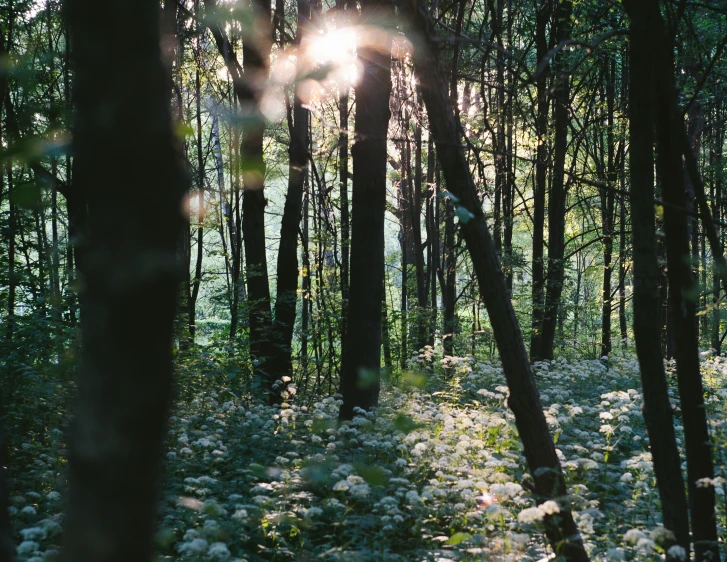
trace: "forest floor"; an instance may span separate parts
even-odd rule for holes
[[[166,476],[157,541],[160,560],[201,561],[313,560],[370,561],[446,561],[450,560],[535,561],[548,559],[548,549],[539,527],[544,512],[523,487],[526,465],[507,402],[507,390],[499,364],[466,358],[439,359],[427,350],[410,362],[411,371],[385,386],[379,411],[338,428],[336,399],[328,398],[308,402],[296,395],[279,407],[268,407],[228,392],[200,389],[180,393],[169,429]],[[642,415],[638,363],[631,355],[615,355],[607,360],[564,360],[536,364],[536,375],[547,417],[567,478],[576,518],[593,560],[661,560],[664,556],[658,499]],[[50,427],[11,453],[24,468],[11,481],[11,509],[20,560],[38,562],[55,558],[61,539],[64,451],[63,429]],[[727,359],[705,357],[703,364],[710,419],[718,448],[716,480],[720,537],[725,540],[725,475]]]

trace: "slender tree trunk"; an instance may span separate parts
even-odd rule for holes
[[[418,351],[426,345],[427,339],[428,310],[427,277],[425,266],[424,248],[422,243],[421,228],[422,196],[422,178],[423,174],[422,161],[421,97],[421,93],[417,87],[415,100],[414,131],[414,141],[415,149],[413,178],[410,178],[410,186],[413,190],[411,213],[412,241],[414,252],[417,296],[416,323],[416,339],[413,343],[412,351]]]
[[[240,133],[238,127],[232,126],[231,154],[232,168],[232,182],[231,207],[228,222],[228,228],[230,239],[230,246],[232,250],[232,273],[233,299],[231,311],[230,340],[234,341],[237,336],[240,314],[240,301],[244,299],[244,282],[241,278],[242,252],[242,240],[240,206],[241,201],[240,180]],[[233,112],[237,107],[237,98],[233,96]]]
[[[668,35],[656,0],[649,0],[641,13],[654,45],[651,58],[654,70],[654,90],[652,100],[658,150],[657,166],[661,169],[666,237],[670,313],[674,328],[677,375],[685,437],[687,464],[687,485],[696,561],[720,559],[715,518],[715,494],[713,486],[699,487],[697,481],[704,478],[713,478],[712,451],[706,417],[698,348],[698,328],[695,318],[695,301],[686,294],[694,282],[688,261],[689,251],[688,217],[680,210],[687,207],[684,169],[681,156],[687,146],[680,142],[685,137],[683,121],[677,105],[672,42]]]
[[[565,162],[567,147],[570,95],[570,78],[564,67],[564,57],[561,53],[555,60],[556,66],[561,75],[557,75],[554,96],[554,136],[553,177],[548,200],[548,269],[546,283],[545,309],[542,332],[542,345],[541,354],[543,359],[553,360],[555,336],[558,314],[564,278],[565,222],[566,190],[565,179]],[[572,4],[570,0],[558,0],[555,16],[558,41],[567,40],[571,35]]]
[[[456,307],[456,262],[454,238],[455,231],[454,218],[454,210],[452,202],[448,200],[445,203],[445,226],[443,250],[443,258],[444,280],[442,292],[443,306],[443,333],[442,337],[445,356],[452,356],[454,352],[454,339],[457,328]],[[447,183],[447,188],[451,189]]]
[[[606,63],[603,75],[606,93],[606,120],[607,124],[606,141],[607,162],[606,179],[608,187],[601,190],[601,215],[603,238],[603,267],[601,335],[601,357],[610,355],[612,349],[611,334],[611,314],[612,310],[611,285],[613,246],[615,193],[614,189],[617,177],[616,173],[615,150],[614,118],[615,102],[615,59]]]
[[[475,185],[459,140],[459,126],[445,86],[444,75],[432,36],[432,23],[427,8],[411,0],[404,7],[405,29],[414,46],[414,64],[417,81],[421,86],[431,128],[437,147],[437,156],[443,170],[448,188],[459,198],[459,204],[473,214],[469,221],[460,221],[460,229],[470,254],[478,282],[480,293],[486,306],[497,342],[510,392],[508,403],[514,415],[539,502],[565,494],[565,481],[544,415],[521,333],[498,259],[493,240],[486,223]],[[563,505],[556,517],[548,516],[544,521],[547,537],[554,550],[569,561],[586,561],[588,557],[571,513]]]
[[[546,135],[549,107],[546,72],[542,71],[536,79],[537,102],[536,117],[536,136],[537,140],[533,202],[533,240],[532,263],[532,316],[530,350],[530,356],[533,361],[542,359],[542,333],[544,313],[545,285],[544,250],[545,204],[548,152]],[[546,37],[546,27],[550,16],[551,4],[549,0],[541,0],[536,12],[536,34],[535,38],[538,62],[542,61],[547,54],[548,48]]]
[[[302,260],[304,273],[302,283],[302,293],[301,297],[302,303],[301,332],[300,365],[304,379],[307,383],[308,378],[309,360],[308,350],[309,330],[311,294],[311,269],[309,255],[309,196],[308,183],[307,180],[304,184],[303,218],[302,219],[303,225],[301,234]]]
[[[382,342],[384,361],[384,367],[389,373],[393,369],[392,348],[391,344],[390,331],[386,293],[386,280],[384,280],[383,296],[382,303]]]
[[[625,3],[631,17],[631,29],[629,90],[631,203],[633,250],[633,277],[634,335],[644,396],[644,417],[647,427],[665,527],[673,532],[679,545],[689,551],[689,526],[686,495],[681,470],[681,462],[675,436],[673,418],[660,344],[660,268],[657,262],[657,246],[654,221],[653,120],[651,111],[653,70],[651,65],[652,51],[652,38],[642,3],[638,0]]]
[[[349,272],[350,250],[350,225],[348,183],[348,154],[349,100],[348,89],[339,96],[339,125],[340,129],[338,142],[339,150],[339,168],[341,223],[341,288],[342,300],[341,315],[342,319],[341,340],[342,350],[345,346],[347,329],[346,324],[350,282]]]
[[[204,219],[204,208],[205,172],[202,139],[201,83],[200,78],[200,67],[202,63],[201,41],[198,42],[197,65],[195,76],[197,147],[197,249],[194,272],[190,285],[191,290],[188,302],[189,310],[188,314],[189,330],[190,336],[193,344],[196,332],[196,303],[199,293],[202,274]],[[199,4],[196,0],[195,5],[196,12],[199,18]]]
[[[75,562],[149,561],[152,557],[162,446],[172,386],[172,362],[171,343],[179,265],[176,252],[179,231],[182,227],[181,204],[186,185],[172,133],[167,78],[160,56],[159,3],[139,0],[98,3],[87,0],[68,0],[66,7],[74,46],[76,118],[74,132],[75,180],[88,198],[88,217],[83,261],[84,289],[82,293],[83,349],[76,414],[73,423],[69,462],[69,511],[64,524],[65,560]],[[128,47],[129,31],[133,29],[134,49]],[[139,323],[138,310],[144,310],[144,321]]]
[[[7,316],[5,336],[9,343],[13,340],[15,324],[16,291],[17,285],[16,262],[16,239],[15,239],[17,228],[17,207],[13,204],[14,192],[14,185],[12,159],[7,159],[5,167],[5,171],[7,175],[8,185],[8,206],[9,210],[8,221],[8,230],[7,234],[8,242],[8,285]]]
[[[272,325],[265,231],[265,207],[267,203],[264,192],[264,184],[266,168],[263,151],[263,141],[265,122],[259,106],[267,77],[272,35],[270,3],[264,0],[253,0],[256,16],[254,32],[250,29],[243,38],[242,55],[245,67],[244,71],[221,23],[217,18],[208,18],[207,22],[220,53],[233,80],[233,87],[241,109],[247,116],[246,126],[243,131],[240,150],[243,185],[242,216],[242,236],[244,243],[250,335],[250,354],[254,364],[256,377],[260,382],[264,392],[270,393],[275,379],[270,376],[266,362],[271,355],[272,348],[270,340]],[[216,0],[204,0],[208,10],[216,8]]]
[[[715,110],[714,136],[712,140],[711,154],[713,155],[713,169],[717,170],[713,181],[712,208],[712,213],[715,223],[719,224],[721,220],[722,180],[722,164],[723,130],[721,100]],[[719,265],[713,256],[712,275],[712,287],[713,293],[712,304],[713,308],[712,316],[711,346],[719,356],[721,348],[720,280]],[[722,249],[721,233],[716,233],[718,246]]]
[[[298,268],[298,232],[301,219],[304,189],[307,174],[309,134],[309,111],[301,99],[301,83],[297,83],[294,98],[293,121],[290,133],[288,189],[283,213],[277,265],[277,294],[275,306],[274,342],[273,355],[270,364],[271,379],[275,380],[292,373],[292,341],[296,310],[299,273]],[[296,43],[300,45],[310,23],[311,9],[309,0],[298,0],[298,14]]]
[[[439,175],[436,169],[436,158],[433,140],[430,135],[428,146],[427,174],[429,187],[428,194],[428,242],[428,247],[431,254],[431,262],[429,267],[431,299],[431,314],[429,326],[428,344],[433,347],[435,342],[435,336],[437,327],[438,311],[437,288],[437,276],[440,269],[440,222],[439,212],[440,206],[438,185],[439,181]]]
[[[381,326],[384,273],[384,223],[386,196],[387,133],[390,114],[389,99],[391,88],[391,38],[382,38],[381,44],[363,47],[358,53],[363,65],[361,80],[356,90],[356,121],[355,142],[352,149],[353,163],[353,210],[350,271],[351,281],[347,320],[347,343],[344,350],[340,386],[343,402],[339,415],[341,419],[351,419],[354,406],[369,410],[377,405],[380,386]],[[393,16],[392,6],[385,0],[363,0],[361,10],[363,21],[385,21]]]

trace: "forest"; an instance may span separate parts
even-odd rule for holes
[[[719,0],[73,0],[0,0],[0,562],[487,561],[718,561],[727,559],[727,260],[727,4]]]

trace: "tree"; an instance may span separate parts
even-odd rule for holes
[[[274,380],[265,363],[272,355],[272,324],[270,291],[268,279],[265,233],[265,207],[267,203],[264,192],[265,168],[263,145],[265,122],[260,105],[266,79],[272,38],[270,4],[262,0],[256,0],[250,8],[250,15],[255,21],[255,30],[248,27],[243,38],[242,56],[245,66],[241,67],[234,49],[220,20],[216,0],[205,0],[205,5],[211,16],[207,20],[219,52],[233,81],[234,91],[247,125],[243,131],[240,149],[240,159],[243,184],[242,219],[242,235],[245,252],[249,323],[250,329],[250,354],[256,366],[256,373],[265,392],[270,395]]]
[[[431,19],[427,10],[414,0],[404,5],[405,29],[414,46],[414,65],[416,77],[421,86],[424,101],[437,148],[437,156],[448,187],[456,197],[459,206],[460,230],[465,241],[477,276],[480,293],[485,303],[495,335],[510,393],[508,403],[514,414],[529,468],[534,478],[534,487],[539,502],[565,496],[565,481],[546,422],[522,337],[496,251],[459,138],[459,128],[445,85],[443,73],[431,32]],[[556,515],[545,517],[546,534],[553,549],[570,561],[586,561],[588,557],[571,513],[564,508]]]
[[[298,281],[299,275],[297,254],[298,242],[298,232],[301,219],[304,189],[304,184],[306,180],[309,155],[309,111],[301,98],[301,82],[295,88],[293,111],[293,121],[290,127],[289,168],[288,187],[282,221],[277,267],[277,293],[275,305],[274,345],[270,368],[271,379],[275,380],[292,373],[292,352],[291,348],[296,310]],[[311,10],[309,0],[298,0],[298,21],[296,43],[300,46],[310,24]],[[303,57],[299,56],[298,74],[302,76],[304,69],[301,63]]]
[[[168,79],[160,57],[160,27],[158,3],[143,0],[113,1],[101,5],[85,0],[68,0],[67,13],[74,47],[76,117],[74,130],[75,182],[87,199],[88,217],[79,248],[85,289],[81,295],[83,342],[78,401],[71,439],[69,512],[65,528],[66,561],[94,561],[151,560],[162,441],[171,393],[172,371],[171,341],[179,267],[176,253],[178,234],[183,224],[181,205],[187,183],[173,139],[170,117]],[[144,322],[138,322],[138,310],[144,310]],[[134,42],[128,42],[129,31],[134,29]]]
[[[358,51],[363,67],[359,84],[355,89],[356,107],[354,142],[352,149],[353,161],[350,284],[346,326],[347,330],[342,366],[340,389],[343,399],[339,416],[343,420],[352,418],[355,406],[368,411],[377,405],[380,386],[381,338],[381,325],[384,273],[384,216],[386,200],[387,131],[390,116],[389,99],[391,88],[391,36],[387,32],[377,43],[363,47]],[[364,0],[361,7],[361,21],[369,25],[385,26],[394,9],[388,0]]]
[[[686,146],[683,119],[677,107],[677,94],[674,76],[673,44],[662,19],[657,0],[648,0],[643,16],[655,45],[652,58],[654,82],[652,98],[658,155],[657,166],[661,173],[666,238],[669,311],[674,329],[677,377],[684,428],[687,465],[687,488],[696,560],[720,560],[715,517],[715,495],[713,486],[699,487],[698,480],[713,477],[712,450],[706,416],[700,367],[695,299],[689,293],[694,281],[688,259],[690,242],[687,222],[692,220],[681,210],[687,208],[684,166],[682,157]]]
[[[657,248],[655,232],[654,195],[654,124],[651,109],[653,72],[651,60],[654,56],[652,34],[644,2],[629,2],[625,4],[631,18],[631,42],[629,54],[630,166],[631,184],[630,198],[632,213],[634,274],[634,334],[644,397],[644,415],[653,457],[658,490],[661,501],[664,526],[674,533],[676,543],[689,551],[689,527],[687,503],[669,396],[660,343],[659,306],[659,283],[661,272],[657,262]]]

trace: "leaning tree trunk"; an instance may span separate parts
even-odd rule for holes
[[[689,551],[689,527],[687,501],[681,469],[681,461],[676,441],[672,413],[660,344],[659,283],[661,272],[657,259],[657,245],[655,233],[653,145],[654,141],[651,88],[653,73],[651,66],[652,40],[640,0],[635,0],[632,6],[627,4],[631,19],[631,27],[629,91],[631,206],[633,250],[633,278],[634,334],[643,390],[644,408],[643,412],[649,438],[665,527],[674,533],[677,544]]]
[[[84,234],[82,307],[83,341],[77,409],[73,424],[69,461],[69,511],[65,526],[65,560],[77,562],[151,561],[162,447],[172,384],[172,336],[177,281],[180,273],[176,249],[182,223],[181,206],[186,183],[181,157],[176,153],[170,117],[168,78],[160,57],[159,2],[144,0],[111,1],[69,0],[66,7],[74,46],[77,115],[74,129],[75,181],[88,198],[88,216]],[[144,322],[139,322],[139,309],[144,311]],[[129,30],[133,30],[133,45],[129,43]]]
[[[386,194],[387,136],[390,113],[389,100],[391,89],[391,36],[382,36],[381,44],[362,47],[358,53],[363,65],[361,80],[355,91],[356,99],[355,140],[352,150],[353,161],[350,281],[346,341],[342,362],[340,389],[343,399],[339,415],[341,419],[350,419],[356,406],[368,410],[377,405],[380,387],[381,325],[384,273],[384,226]],[[361,14],[363,21],[384,23],[392,17],[392,6],[387,0],[363,0]]]
[[[497,343],[510,392],[508,403],[514,414],[539,503],[564,496],[566,492],[565,480],[545,418],[523,340],[498,258],[494,242],[486,223],[477,192],[458,134],[459,129],[447,91],[442,68],[432,34],[432,21],[426,8],[412,0],[403,7],[406,16],[405,29],[414,46],[414,65],[416,78],[421,87],[430,125],[437,147],[437,155],[449,189],[458,199],[458,204],[466,211],[459,215],[470,215],[470,220],[460,221],[460,229],[470,254],[478,282],[480,293],[486,305]],[[544,519],[547,538],[555,551],[570,561],[585,561],[589,559],[570,511],[563,505],[559,514]]]

